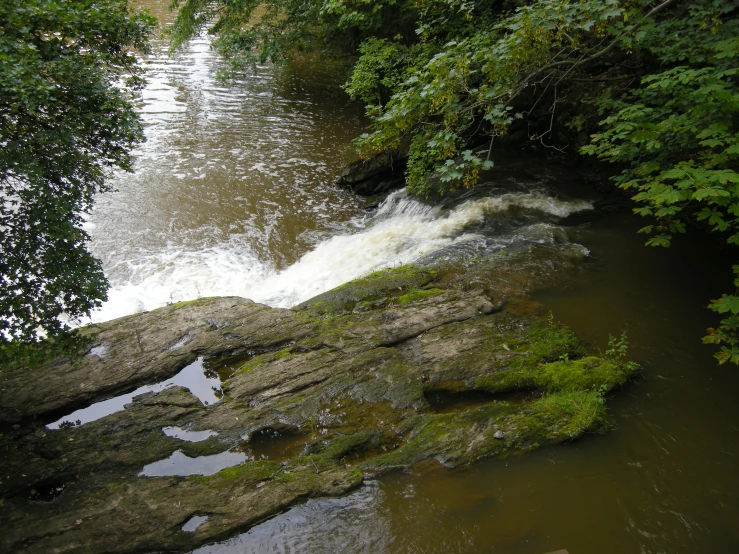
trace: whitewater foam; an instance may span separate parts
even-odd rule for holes
[[[592,207],[586,200],[559,200],[541,191],[509,193],[467,201],[447,211],[412,198],[403,191],[397,191],[386,198],[372,218],[358,218],[347,223],[345,229],[360,229],[350,234],[337,235],[321,242],[296,263],[280,272],[260,260],[249,248],[246,240],[233,240],[210,248],[190,250],[169,247],[130,264],[135,268],[126,282],[112,282],[108,301],[93,317],[93,321],[102,321],[145,310],[151,310],[173,302],[207,296],[241,296],[275,307],[290,307],[348,281],[378,269],[405,264],[452,245],[481,238],[473,228],[491,217],[504,218],[506,213],[514,209],[533,211],[559,218]],[[541,228],[534,227],[516,237],[530,237],[531,242],[542,242]]]

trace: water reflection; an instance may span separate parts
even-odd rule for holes
[[[177,427],[172,426],[168,427],[164,427],[162,431],[165,435],[188,442],[201,442],[206,440],[211,437],[219,435],[218,433],[210,430],[198,431],[193,431]]]
[[[189,520],[188,520],[182,528],[182,532],[194,532],[209,519],[207,516],[194,516]]]
[[[92,250],[101,259],[112,285],[109,301],[95,318],[104,320],[175,301],[207,295],[227,294],[233,279],[254,282],[295,261],[299,256],[361,212],[357,198],[331,186],[344,164],[346,149],[363,125],[362,108],[349,102],[338,88],[344,77],[344,67],[313,58],[285,67],[263,67],[225,86],[214,79],[220,63],[206,37],[192,42],[183,52],[168,58],[165,41],[155,41],[155,54],[145,59],[148,83],[139,109],[145,119],[147,142],[138,150],[135,174],[116,175],[114,185],[118,192],[99,197],[87,226],[92,235]],[[170,19],[165,0],[146,2],[160,18]]]
[[[246,533],[218,544],[208,545],[196,550],[191,554],[260,554],[266,552],[282,553],[299,552],[347,552],[368,554],[386,552],[393,542],[388,521],[382,517],[382,510],[384,493],[376,481],[368,484],[352,494],[342,498],[311,500],[254,528]]]
[[[101,401],[73,412],[48,425],[47,429],[57,429],[66,424],[78,425],[94,421],[122,410],[133,401],[135,397],[148,393],[156,393],[171,387],[180,386],[186,388],[205,405],[210,405],[219,401],[222,396],[221,382],[217,374],[210,372],[204,367],[203,358],[199,358],[194,362],[188,365],[173,377],[162,382],[150,385],[141,386],[132,392]]]
[[[228,451],[208,456],[200,456],[192,458],[177,450],[168,458],[146,465],[138,476],[154,477],[171,476],[188,476],[193,475],[210,476],[224,469],[241,464],[247,460],[247,456],[243,452]]]

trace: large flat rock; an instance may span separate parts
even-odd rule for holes
[[[493,288],[500,275],[478,268],[467,282],[460,273],[405,267],[374,274],[323,295],[293,310],[272,309],[240,298],[206,298],[116,320],[86,331],[96,333],[95,346],[80,361],[58,360],[40,368],[0,374],[0,412],[6,424],[0,442],[3,465],[0,475],[0,553],[183,552],[242,531],[308,497],[341,495],[361,485],[365,477],[431,459],[451,468],[481,459],[575,439],[587,432],[605,429],[604,391],[624,383],[635,368],[621,360],[590,357],[568,329],[528,313],[508,289]],[[198,357],[205,360],[205,368],[222,368],[222,399],[205,405],[186,388],[174,387],[132,398],[126,408],[86,423],[48,430],[43,425],[64,412],[168,378]],[[456,396],[472,392],[477,400],[454,403]],[[194,516],[201,525],[183,531]],[[503,395],[524,390],[515,401]],[[440,405],[431,396],[451,399]]]
[[[215,356],[229,352],[240,353],[265,351],[305,337],[311,331],[291,310],[272,309],[243,298],[225,297],[181,303],[90,327],[85,331],[95,336],[91,350],[80,360],[57,360],[40,367],[0,373],[0,422],[16,422],[30,417],[59,412],[135,389],[140,385],[167,379],[200,356]]]

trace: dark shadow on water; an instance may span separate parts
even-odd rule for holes
[[[296,455],[300,454],[309,438],[309,435],[290,430],[279,430],[271,428],[266,428],[253,433],[239,443],[239,450],[245,453],[249,459],[258,460],[268,460],[280,463]]]
[[[538,396],[534,391],[526,390],[520,390],[501,393],[493,393],[477,390],[453,390],[437,388],[425,392],[424,396],[429,405],[431,411],[438,413],[448,413],[459,412],[496,402],[522,403]]]
[[[35,485],[33,489],[30,490],[29,499],[33,502],[51,502],[62,494],[66,486],[64,483],[56,481],[53,482],[39,483]]]

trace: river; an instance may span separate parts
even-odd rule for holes
[[[513,159],[503,163],[488,185],[473,194],[438,206],[422,204],[396,192],[377,212],[364,212],[359,199],[331,185],[348,158],[351,141],[365,126],[361,110],[337,90],[343,68],[312,57],[284,67],[266,66],[225,86],[214,79],[219,63],[204,37],[170,59],[164,39],[155,41],[155,53],[146,60],[149,84],[139,105],[147,126],[147,142],[139,149],[135,174],[115,176],[116,193],[100,196],[87,225],[111,283],[110,300],[93,319],[104,320],[198,296],[239,295],[275,306],[289,306],[369,271],[433,256],[484,256],[503,248],[544,242],[581,253],[584,261],[568,280],[534,297],[596,349],[605,349],[608,334],[628,329],[630,357],[644,365],[643,377],[609,401],[615,429],[605,434],[503,460],[490,460],[455,472],[429,466],[388,475],[341,499],[312,500],[223,543],[202,547],[197,553],[297,552],[438,553],[490,552],[536,554],[567,548],[571,554],[739,553],[739,433],[739,369],[716,366],[709,348],[699,344],[705,327],[716,323],[704,305],[728,286],[728,264],[698,239],[680,241],[670,250],[646,249],[633,216],[619,212],[587,217],[593,195],[574,172]],[[146,2],[162,22],[170,18],[164,0]]]

